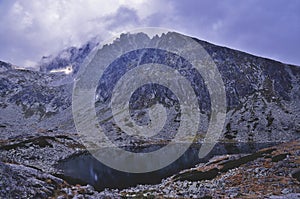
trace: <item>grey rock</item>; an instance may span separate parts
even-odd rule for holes
[[[300,193],[291,193],[289,194],[277,196],[270,196],[269,199],[299,199],[300,197]]]
[[[63,180],[33,168],[27,167],[22,165],[12,164],[0,162],[0,174],[2,183],[0,189],[0,197],[3,198],[44,198],[52,196],[56,190],[58,190],[63,183]]]
[[[281,193],[283,194],[287,194],[292,192],[292,190],[288,188],[286,188],[282,190]]]
[[[62,196],[58,196],[57,199],[68,199],[66,197],[61,195]]]

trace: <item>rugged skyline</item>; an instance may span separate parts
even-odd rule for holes
[[[44,56],[55,54],[66,47],[79,46],[98,34],[100,41],[110,37],[116,33],[138,27],[151,26],[165,27],[220,45],[226,46],[291,64],[300,65],[300,37],[300,15],[298,11],[300,7],[300,2],[295,0],[287,1],[279,0],[273,1],[269,0],[265,1],[244,1],[230,0],[225,2],[221,1],[201,1],[191,0],[185,1],[155,0],[150,3],[146,1],[85,1],[76,3],[69,1],[34,1],[30,0],[25,2],[16,0],[11,1],[3,0],[0,4],[0,59],[21,66],[33,66]]]

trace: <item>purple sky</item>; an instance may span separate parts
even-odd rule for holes
[[[213,0],[202,1],[196,0],[173,1],[169,0],[120,0],[103,1],[93,0],[80,1],[58,0],[46,0],[42,1],[30,0],[25,1],[7,0],[0,0],[0,60],[7,61],[20,66],[34,66],[43,55],[54,54],[66,47],[73,46],[79,46],[91,38],[97,35],[102,39],[106,39],[116,33],[138,27],[155,26],[172,29],[216,44],[225,46],[288,63],[300,65],[300,0],[250,0],[246,1],[236,0],[219,1]]]

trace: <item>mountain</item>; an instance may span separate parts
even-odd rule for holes
[[[13,193],[9,190],[19,190],[20,196],[24,190],[17,186],[22,180],[26,173],[46,188],[40,197],[53,195],[60,185],[63,179],[70,183],[89,183],[96,187],[106,187],[106,180],[114,183],[116,178],[122,182],[128,182],[115,176],[111,177],[100,172],[115,173],[104,166],[102,171],[97,170],[98,166],[87,153],[86,148],[79,142],[80,137],[76,131],[72,113],[72,92],[74,81],[80,70],[85,59],[96,45],[100,44],[94,39],[78,48],[73,47],[62,50],[58,55],[45,57],[40,62],[40,71],[14,69],[11,64],[0,62],[0,152],[0,172],[9,172],[17,177],[9,180],[9,175],[5,175],[5,184],[0,184],[1,190],[0,197]],[[300,140],[300,67],[282,63],[213,44],[193,38],[197,42],[206,50],[216,65],[224,82],[226,94],[227,112],[224,128],[218,143],[206,161],[214,155],[244,153],[252,153],[261,148],[293,140]],[[153,150],[146,146],[147,142],[155,146],[163,144],[171,139],[173,135],[160,134],[154,139],[150,138],[139,140],[121,133],[111,121],[103,124],[106,115],[98,105],[105,104],[111,99],[109,92],[113,88],[111,82],[117,82],[121,75],[127,72],[123,66],[135,66],[148,60],[163,64],[170,65],[177,63],[175,59],[169,59],[163,52],[151,49],[132,52],[128,55],[136,58],[128,61],[128,57],[122,57],[114,62],[107,71],[107,77],[100,80],[97,91],[96,106],[97,115],[104,128],[111,129],[108,134],[112,140],[127,150]],[[153,84],[137,90],[132,99],[132,116],[137,123],[145,124],[150,120],[146,110],[150,105],[158,102],[162,103],[172,115],[173,126],[164,128],[164,132],[172,132],[179,125],[177,119],[181,116],[176,107],[179,101],[166,89]],[[197,92],[198,101],[200,105],[201,124],[195,142],[201,144],[204,138],[211,112],[209,93],[202,78],[185,75],[187,79],[193,79],[196,83],[192,85]],[[193,150],[169,167],[174,174],[197,163],[198,159],[187,158],[191,154],[196,154]],[[135,35],[124,35],[114,42],[132,39],[150,41],[159,37],[150,38],[140,33]],[[62,170],[58,165],[66,169],[71,164],[81,169],[83,173]],[[157,182],[166,177],[167,173],[157,172],[154,178]],[[33,184],[28,183],[29,188],[36,196],[37,192]],[[98,179],[99,174],[106,176],[105,180]],[[32,196],[28,191],[23,197]],[[182,62],[178,67],[182,67],[186,62]],[[143,176],[144,181],[150,177]],[[131,174],[125,174],[125,179]],[[175,164],[184,165],[179,167]],[[141,179],[137,177],[139,183]]]
[[[208,53],[212,58],[219,70],[223,79],[225,85],[227,105],[227,117],[222,139],[227,140],[233,140],[241,142],[279,142],[291,139],[298,136],[300,131],[300,118],[299,114],[300,109],[299,76],[300,67],[281,63],[268,59],[255,56],[242,52],[224,47],[217,46],[194,38]],[[91,50],[98,43],[93,40],[78,49],[73,47],[61,51],[58,55],[47,62],[40,65],[40,71],[47,72],[56,69],[62,69],[70,65],[74,66],[73,75],[77,73],[80,65]],[[198,84],[195,88],[200,90],[202,99],[201,105],[204,112],[203,117],[209,118],[209,97],[207,91],[200,88],[205,87],[201,79],[197,79]],[[124,61],[119,61],[116,65],[116,72],[112,73],[103,85],[109,87],[110,82],[116,82],[122,65],[129,64]],[[107,93],[100,93],[104,98]]]

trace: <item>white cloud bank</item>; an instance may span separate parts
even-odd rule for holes
[[[32,0],[22,1],[5,1],[0,3],[0,42],[2,45],[0,48],[0,58],[18,65],[33,66],[42,56],[51,54],[70,46],[78,46],[85,42],[96,35],[105,40],[116,33],[129,29],[147,25],[148,18],[157,13],[163,11],[159,9],[158,3],[164,5],[157,1],[137,0],[111,0],[107,1],[91,0],[80,0],[76,1],[66,0],[44,0],[40,1]],[[163,10],[167,10],[168,6],[162,6]]]

